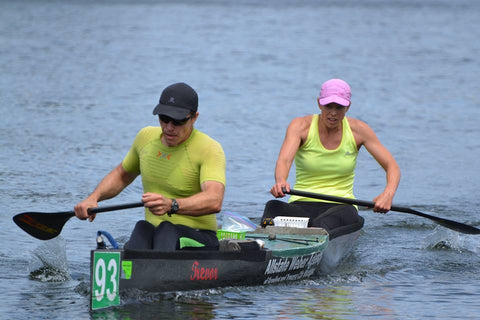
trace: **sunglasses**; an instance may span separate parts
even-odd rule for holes
[[[167,124],[171,122],[175,126],[183,126],[187,121],[191,119],[191,117],[186,118],[181,120],[177,120],[172,118],[165,115],[159,115],[160,121],[161,121]]]

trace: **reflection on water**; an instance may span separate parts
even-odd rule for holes
[[[319,319],[343,319],[350,315],[355,314],[351,297],[352,293],[347,287],[325,287],[317,287],[307,288],[299,292],[282,303],[283,309],[279,310],[280,314],[284,315],[288,318],[292,319],[296,316],[308,316],[308,318]]]
[[[136,299],[132,298],[126,300],[124,305],[110,309],[94,311],[91,312],[92,319],[100,320],[107,319],[129,319],[133,320],[154,319],[211,319],[215,318],[215,305],[207,302],[202,299],[197,299],[187,296],[172,294],[156,294],[154,299],[153,295],[147,300],[144,293]]]

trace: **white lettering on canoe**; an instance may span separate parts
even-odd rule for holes
[[[311,268],[320,264],[323,254],[323,252],[319,252],[314,254],[310,257],[310,259],[307,264],[307,268]]]
[[[287,281],[293,281],[301,279],[307,278],[313,275],[315,271],[315,268],[309,268],[293,274],[282,275],[280,276],[270,276],[266,278],[263,284],[269,284]]]
[[[287,258],[274,258],[269,260],[265,273],[266,275],[270,274],[279,273],[285,272],[288,268],[290,264],[291,259]]]
[[[290,271],[301,269],[305,267],[306,263],[310,260],[311,256],[299,256],[301,257],[296,257],[292,258],[292,261],[290,265],[289,270]]]

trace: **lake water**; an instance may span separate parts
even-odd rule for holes
[[[198,128],[222,143],[227,157],[227,186],[224,208],[258,220],[268,199],[275,162],[287,125],[294,117],[318,112],[315,100],[322,82],[337,76],[349,82],[354,93],[349,115],[367,122],[394,155],[402,169],[402,179],[394,203],[479,227],[480,153],[480,60],[480,1],[413,0],[263,1],[0,1],[0,6],[0,229],[0,319],[226,319],[476,319],[480,313],[480,237],[460,234],[436,226],[429,220],[402,213],[377,214],[361,210],[367,224],[350,258],[336,272],[295,283],[132,297],[119,308],[96,313],[88,312],[89,250],[94,247],[96,230],[103,229],[124,240],[143,213],[138,209],[99,215],[93,224],[72,218],[65,226],[60,237],[47,243],[28,236],[10,220],[14,214],[25,211],[66,211],[90,193],[103,176],[122,160],[140,127],[158,124],[151,112],[164,86],[183,80],[196,89],[200,98]],[[360,151],[354,191],[358,199],[371,200],[384,189],[384,172],[365,150]],[[108,204],[138,201],[143,190],[138,180]],[[64,273],[30,275],[41,264],[38,257],[56,262]]]

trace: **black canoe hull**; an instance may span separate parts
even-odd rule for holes
[[[276,227],[272,229],[262,230],[258,233],[249,234],[250,241],[260,240],[265,242],[265,249],[240,251],[196,251],[158,252],[150,250],[135,251],[119,249],[97,249],[91,251],[91,274],[92,310],[118,304],[120,292],[132,289],[156,292],[195,290],[229,286],[242,286],[266,284],[303,279],[310,277],[319,269],[323,254],[328,245],[328,235],[324,229],[302,229],[303,234],[295,233],[291,233],[291,228]],[[273,231],[275,235],[274,239],[270,239]]]
[[[198,252],[153,253],[140,258],[138,252],[123,252],[123,260],[130,260],[134,262],[130,279],[126,279],[124,275],[120,278],[120,289],[138,289],[157,292],[193,290],[229,286],[261,284],[266,277],[261,271],[266,269],[267,261],[271,260],[271,252],[263,251],[244,253]]]
[[[135,251],[131,252],[115,249],[100,249],[91,251],[91,294],[91,309],[95,310],[120,304],[120,293],[133,289],[154,292],[162,292],[196,290],[232,286],[243,286],[267,284],[304,279],[313,275],[319,267],[323,253],[323,249],[306,254],[283,257],[274,256],[272,252],[264,250],[244,253],[222,252],[190,252],[160,253]],[[118,262],[111,264],[112,260],[99,266],[98,259],[104,259],[105,254],[118,256]],[[110,270],[119,270],[116,285],[113,275]]]

